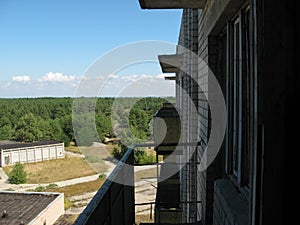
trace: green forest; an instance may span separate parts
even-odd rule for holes
[[[8,99],[0,99],[0,140],[9,140],[21,142],[31,142],[45,140],[54,140],[63,141],[67,147],[72,142],[79,146],[89,146],[95,141],[103,141],[107,138],[111,138],[121,135],[129,144],[136,140],[146,140],[149,136],[151,132],[151,126],[149,126],[154,114],[162,105],[165,101],[174,102],[174,98],[149,98],[140,99],[134,98],[122,98],[118,99],[112,98],[34,98]],[[129,130],[133,135],[125,134]],[[129,123],[129,129],[122,129],[128,127]],[[120,131],[116,136],[116,132]]]

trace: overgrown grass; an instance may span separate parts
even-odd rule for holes
[[[103,178],[92,181],[86,182],[68,186],[63,187],[59,188],[49,189],[46,191],[53,192],[57,192],[64,193],[65,197],[69,197],[74,196],[81,195],[86,193],[93,192],[97,191],[102,185],[106,179],[107,178]]]
[[[67,210],[73,207],[74,205],[68,198],[64,197],[64,206],[65,210]]]
[[[77,157],[67,157],[64,159],[60,159],[40,162],[34,163],[25,164],[25,170],[27,173],[27,183],[33,184],[44,183],[52,183],[81,177],[88,176],[96,174],[96,171],[87,163],[85,159]],[[12,167],[4,167],[4,169],[7,174],[12,170]]]
[[[80,148],[79,147],[74,145],[71,145],[64,148],[66,149],[64,150],[78,154],[81,154]]]
[[[12,188],[7,188],[9,189],[5,189],[5,191],[16,191]]]
[[[39,186],[33,190],[29,190],[29,191],[40,192],[45,192],[49,190],[50,189],[52,190],[58,188],[58,185],[56,184],[50,184],[44,187],[45,186]]]
[[[134,175],[135,182],[136,182],[140,181],[144,179],[149,179],[156,178],[157,176],[157,168],[150,168],[152,169],[148,169],[135,172]]]
[[[136,221],[135,221],[138,225],[143,222],[144,223],[148,222],[149,223],[153,223],[154,221],[154,217],[153,215],[151,220],[150,217],[150,215],[136,215],[135,218]]]

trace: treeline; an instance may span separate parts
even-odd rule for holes
[[[74,99],[70,98],[22,98],[20,99],[0,99],[0,140],[10,140],[24,142],[30,142],[44,140],[56,140],[63,141],[67,147],[72,140],[78,145],[85,146],[90,145],[95,141],[99,140],[103,141],[107,138],[112,138],[116,136],[116,132],[130,142],[134,141],[133,138],[140,139],[147,139],[151,132],[149,123],[152,119],[154,114],[162,105],[167,100],[160,98],[145,98],[141,99],[129,98],[116,99],[112,98],[78,98]],[[128,128],[134,136],[127,135],[128,129],[123,128]],[[173,98],[169,98],[168,101],[173,101]]]

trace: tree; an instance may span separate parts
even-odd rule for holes
[[[20,118],[20,119],[16,127],[15,134],[16,139],[17,141],[26,142],[40,141],[43,137],[43,132],[44,131],[40,130],[41,124],[39,118],[34,116],[32,113],[30,113]]]
[[[97,132],[94,117],[95,116],[91,113],[85,113],[83,114],[75,114],[73,117],[73,124],[76,140],[77,147],[78,146],[91,146],[94,142],[99,141],[99,138]]]
[[[14,130],[8,125],[6,125],[0,128],[0,140],[11,140],[13,137]]]
[[[147,113],[141,109],[137,108],[134,108],[130,111],[129,120],[130,125],[133,135],[136,137],[140,139],[147,139],[149,132],[149,128],[148,123],[149,121]]]
[[[25,170],[23,165],[20,163],[16,163],[13,167],[12,171],[8,174],[9,179],[8,179],[11,184],[21,184],[26,183],[27,174]]]

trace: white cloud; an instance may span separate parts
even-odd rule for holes
[[[16,82],[21,82],[25,83],[30,81],[30,77],[26,75],[24,76],[16,76],[12,77],[12,80]]]
[[[74,76],[65,75],[62,73],[56,73],[50,72],[48,73],[40,79],[40,81],[55,82],[64,82],[73,81],[77,78]]]
[[[33,97],[52,96],[56,97],[69,96],[69,97],[76,96],[97,96],[101,97],[112,96],[117,97],[136,96],[173,96],[175,89],[175,82],[165,81],[164,78],[165,74],[159,74],[154,76],[143,74],[138,75],[134,74],[125,75],[113,74],[105,76],[83,77],[65,75],[62,73],[56,73],[50,72],[42,76],[34,79],[27,76],[17,76],[13,77],[13,82],[7,83],[0,83],[0,88],[1,90],[0,97],[10,96],[17,97]]]
[[[155,76],[157,77],[155,78],[159,79],[163,79],[164,80],[167,75],[168,74],[160,74]]]
[[[154,76],[144,74],[140,75],[118,75],[114,74],[109,76],[110,77],[105,83],[101,82],[94,86],[87,82],[88,85],[81,88],[80,89],[82,96],[84,92],[91,94],[90,92],[97,93],[101,96],[113,96],[117,97],[117,96],[121,97],[145,96],[173,96],[175,89],[175,82],[165,81],[164,77],[167,75],[163,74],[159,74]]]

